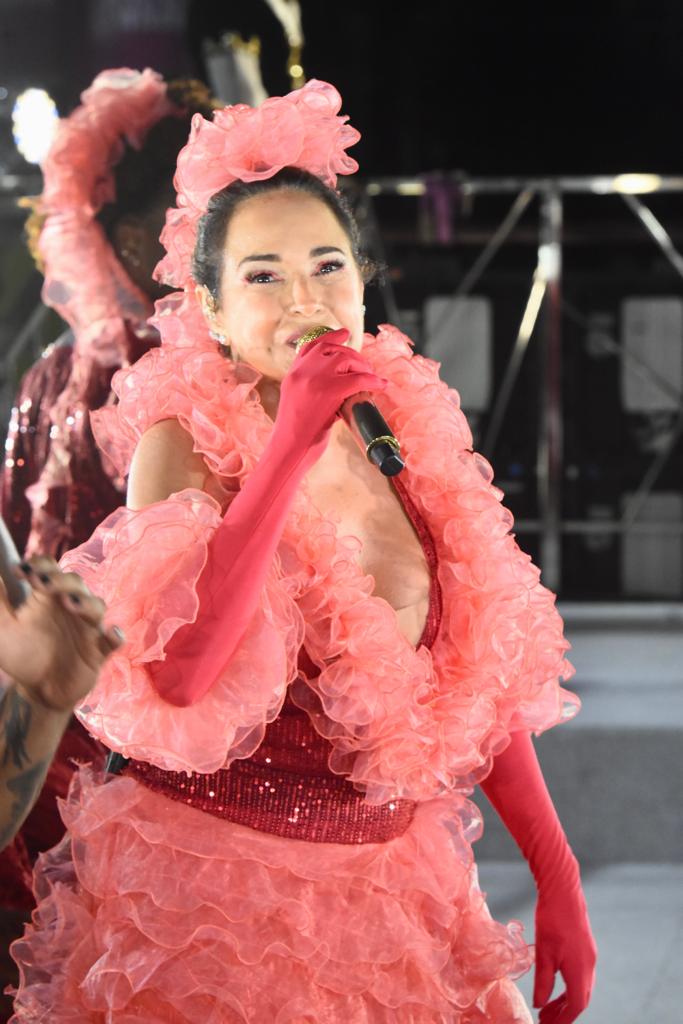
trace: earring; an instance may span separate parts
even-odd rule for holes
[[[209,336],[219,344],[219,345],[223,350],[228,359],[233,359],[233,355],[231,345],[225,335],[213,330],[209,330]]]
[[[210,321],[215,322],[216,318],[217,309],[215,297],[210,293],[205,301],[205,314]],[[210,327],[209,332],[209,336],[221,345],[229,350],[230,346],[225,335]]]
[[[361,311],[364,315],[366,311],[366,305],[363,304],[361,307]]]

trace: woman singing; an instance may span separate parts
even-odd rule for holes
[[[538,888],[535,998],[545,1024],[569,1024],[590,999],[595,953],[576,864],[544,785],[529,736],[573,715],[579,702],[558,685],[571,671],[554,599],[515,542],[488,464],[476,454],[456,396],[393,326],[364,334],[362,289],[371,269],[360,251],[357,228],[336,187],[337,175],[357,170],[346,150],[359,136],[338,114],[341,99],[329,84],[312,82],[290,96],[216,112],[211,123],[196,115],[176,176],[178,206],[167,214],[160,279],[180,290],[156,305],[162,344],[114,378],[119,405],[96,415],[95,432],[104,451],[129,478],[128,507],[111,514],[90,541],[64,559],[104,601],[127,637],[78,713],[89,730],[127,761],[118,776],[81,769],[63,811],[68,835],[40,864],[35,922],[12,949],[22,972],[15,1021],[311,1022],[521,1024],[532,1018],[513,982],[533,961],[518,924],[493,921],[478,885],[471,844],[481,834],[480,814],[467,797],[480,782],[529,860]],[[393,483],[368,462],[338,411],[346,398],[369,390],[401,443],[407,469]],[[550,1003],[556,971],[563,974],[567,991]],[[329,331],[302,345],[320,325]]]

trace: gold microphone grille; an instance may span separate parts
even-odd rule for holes
[[[321,325],[316,325],[307,331],[297,340],[295,348],[297,355],[304,346],[314,341],[321,336],[334,330],[333,328]]]

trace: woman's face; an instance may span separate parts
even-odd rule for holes
[[[230,222],[225,243],[220,304],[215,323],[231,347],[233,358],[245,361],[266,377],[279,381],[283,379],[295,358],[295,341],[308,329],[317,325],[348,329],[351,335],[349,345],[360,351],[363,341],[363,282],[346,233],[324,202],[307,194],[287,190],[269,193],[246,200],[238,207]]]

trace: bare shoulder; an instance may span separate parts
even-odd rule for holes
[[[127,503],[130,508],[138,509],[152,503],[164,500],[172,494],[187,488],[198,488],[215,496],[217,482],[209,470],[202,456],[193,450],[193,439],[175,418],[157,422],[143,434],[137,446],[130,468]]]

